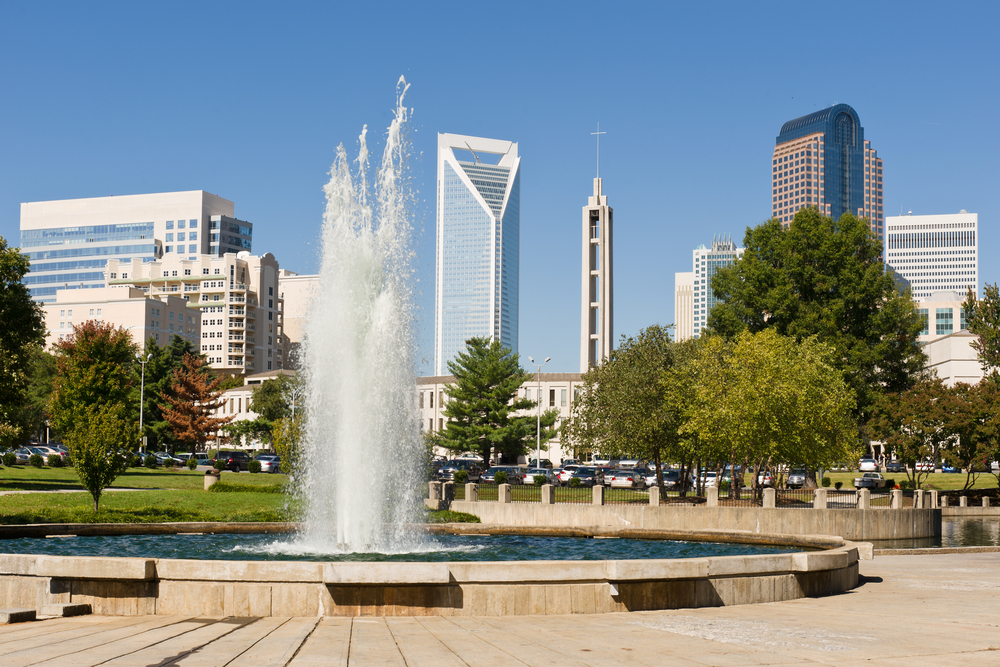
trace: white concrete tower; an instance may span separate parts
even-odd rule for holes
[[[613,265],[612,261],[613,211],[607,204],[607,197],[602,194],[602,178],[594,178],[594,193],[582,211],[582,311],[581,334],[581,372],[586,372],[607,357],[613,348]]]

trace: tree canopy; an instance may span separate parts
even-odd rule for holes
[[[926,361],[917,343],[922,324],[908,291],[902,294],[884,267],[881,242],[872,234],[868,222],[846,213],[837,222],[811,209],[800,209],[787,230],[775,218],[747,230],[744,240],[745,254],[731,266],[720,269],[712,280],[713,293],[721,302],[711,310],[707,322],[709,330],[731,339],[744,329],[754,334],[768,328],[799,341],[814,336],[834,349],[830,362],[839,369],[856,396],[856,413],[865,421],[879,393],[903,391],[910,386]]]
[[[448,398],[442,409],[442,415],[447,418],[444,429],[436,434],[434,443],[438,446],[456,452],[478,452],[486,464],[494,452],[512,461],[533,449],[536,441],[536,414],[516,414],[537,407],[536,401],[517,397],[518,391],[524,382],[533,378],[520,367],[518,355],[497,341],[475,336],[467,341],[465,350],[459,352],[455,360],[447,362],[449,370],[456,382],[445,387],[444,391]],[[542,419],[543,429],[554,424],[557,411],[548,409]],[[543,442],[551,437],[552,432],[543,432]]]
[[[30,268],[29,260],[20,253],[19,249],[10,247],[4,238],[0,237],[0,407],[0,447],[12,445],[16,440],[27,439],[23,413],[27,398],[29,375],[34,353],[44,342],[45,328],[41,307],[32,299],[29,289],[21,281]]]
[[[970,290],[963,305],[966,316],[966,328],[978,337],[971,344],[976,351],[984,372],[994,369],[1000,368],[1000,290],[996,284],[985,284],[983,290],[983,298],[978,301],[974,292]]]

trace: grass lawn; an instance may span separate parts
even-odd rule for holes
[[[0,468],[0,491],[31,491],[80,490],[80,493],[25,493],[0,496],[0,524],[85,522],[242,521],[281,521],[295,519],[298,503],[282,493],[274,493],[274,486],[287,482],[287,475],[222,472],[222,482],[239,484],[240,492],[210,493],[203,490],[204,471],[135,468],[124,472],[111,488],[142,489],[135,491],[107,491],[102,495],[99,512],[93,513],[91,497],[80,485],[73,468],[39,468],[16,466]],[[262,492],[246,491],[248,487],[259,486]]]
[[[929,473],[926,478],[922,480],[923,488],[939,490],[956,490],[964,488],[966,481],[966,475],[961,473]],[[839,481],[843,483],[842,489],[854,489],[853,481],[856,477],[860,477],[863,473],[847,472],[830,472],[826,474],[831,480],[831,486]],[[975,485],[970,488],[981,489],[997,489],[997,479],[994,475],[987,473],[977,474]],[[906,473],[884,473],[885,477],[900,483],[907,479]]]

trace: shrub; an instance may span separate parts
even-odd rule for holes
[[[822,479],[821,483],[824,488],[827,488],[831,486],[832,481],[830,477],[824,476]]]
[[[9,467],[13,467],[17,462],[17,458],[15,452],[9,451],[4,453],[2,457],[3,465]]]
[[[33,454],[29,457],[29,464],[34,467],[39,468],[43,467],[44,463],[44,459],[42,455],[37,453]]]
[[[834,486],[836,490],[840,490],[842,488],[843,484],[843,482],[839,481],[835,483]]]
[[[146,454],[144,461],[144,467],[151,469],[157,467],[157,461],[156,457],[152,454]]]
[[[174,466],[174,461],[170,458],[166,458],[165,460],[164,458],[162,465],[166,468],[170,468]]]
[[[495,483],[499,485],[507,483],[507,473],[502,470],[495,473]]]
[[[453,479],[456,484],[464,484],[468,482],[468,472],[464,470],[458,470],[453,474]]]
[[[140,468],[144,465],[142,454],[134,452],[130,454],[130,463],[131,467]]]
[[[261,462],[256,460],[250,460],[248,463],[248,472],[253,473],[260,473],[261,469]]]
[[[189,470],[196,470],[198,463],[197,459],[193,456],[192,456],[187,460],[186,464]]]
[[[225,466],[225,462],[221,459],[216,459],[213,463],[213,468],[218,471],[222,471]]]
[[[45,462],[51,467],[63,467],[63,459],[61,455],[57,454],[50,454]]]
[[[535,486],[541,486],[545,484],[548,478],[544,475],[533,475],[533,482]]]
[[[568,482],[568,486],[571,487],[577,487],[581,486],[581,482],[579,478],[575,477],[571,477]]]
[[[724,480],[719,484],[719,488],[720,492],[728,492],[730,488],[731,484],[729,480]]]

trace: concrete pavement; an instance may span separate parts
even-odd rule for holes
[[[882,556],[860,563],[865,584],[845,595],[767,604],[658,612],[532,617],[456,617],[219,619],[179,617],[76,617],[0,627],[0,665],[7,667],[52,666],[257,666],[382,665],[421,666],[480,665],[491,667],[510,665],[811,665],[1000,665],[1000,553]]]

